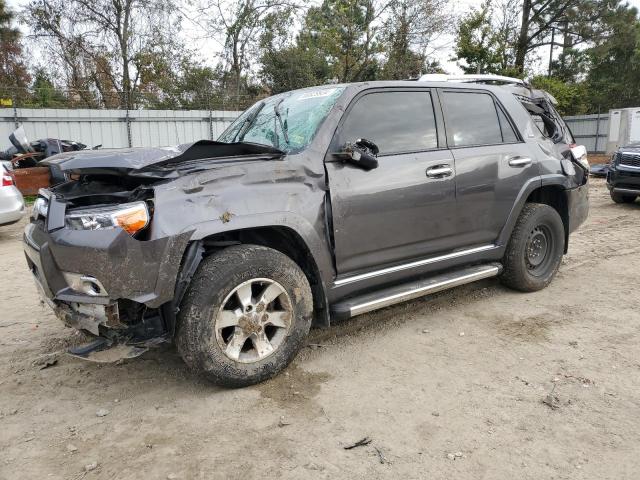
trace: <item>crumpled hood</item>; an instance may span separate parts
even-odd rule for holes
[[[268,157],[273,158],[283,156],[284,152],[278,149],[264,145],[244,142],[232,143],[227,143],[205,140],[170,147],[129,148],[115,149],[84,150],[57,154],[39,163],[66,172],[81,172],[89,169],[93,172],[128,173],[134,170],[142,170],[148,167],[180,163],[194,160],[224,158],[232,161],[234,157],[243,158]]]

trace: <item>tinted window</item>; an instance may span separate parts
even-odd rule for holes
[[[498,114],[502,130],[503,142],[510,143],[517,142],[518,138],[513,129],[506,116],[502,110],[498,108]]]
[[[359,99],[348,113],[339,133],[339,143],[353,142],[361,137],[372,141],[378,145],[381,154],[415,151],[437,148],[437,137],[436,126],[431,96],[428,92],[384,92],[367,94]]]
[[[445,92],[443,98],[446,115],[446,124],[448,133],[454,146],[461,146],[482,145],[502,143],[502,135],[495,105],[493,99],[490,95],[481,93],[455,92]]]

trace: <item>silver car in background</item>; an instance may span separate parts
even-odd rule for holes
[[[0,161],[0,226],[15,223],[21,219],[25,211],[25,203],[22,195],[15,185],[15,179],[11,163],[6,161]]]

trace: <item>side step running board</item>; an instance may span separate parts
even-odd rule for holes
[[[498,263],[477,265],[400,285],[391,287],[368,294],[342,301],[332,306],[332,314],[340,318],[346,318],[351,317],[423,296],[479,280],[496,276],[502,271],[502,266]]]

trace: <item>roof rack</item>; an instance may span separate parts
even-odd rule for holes
[[[512,77],[490,74],[468,74],[458,75],[436,74],[425,74],[420,77],[419,81],[457,82],[462,83],[488,83],[492,82],[506,84],[518,84],[527,87],[529,86],[527,82],[521,79]]]

